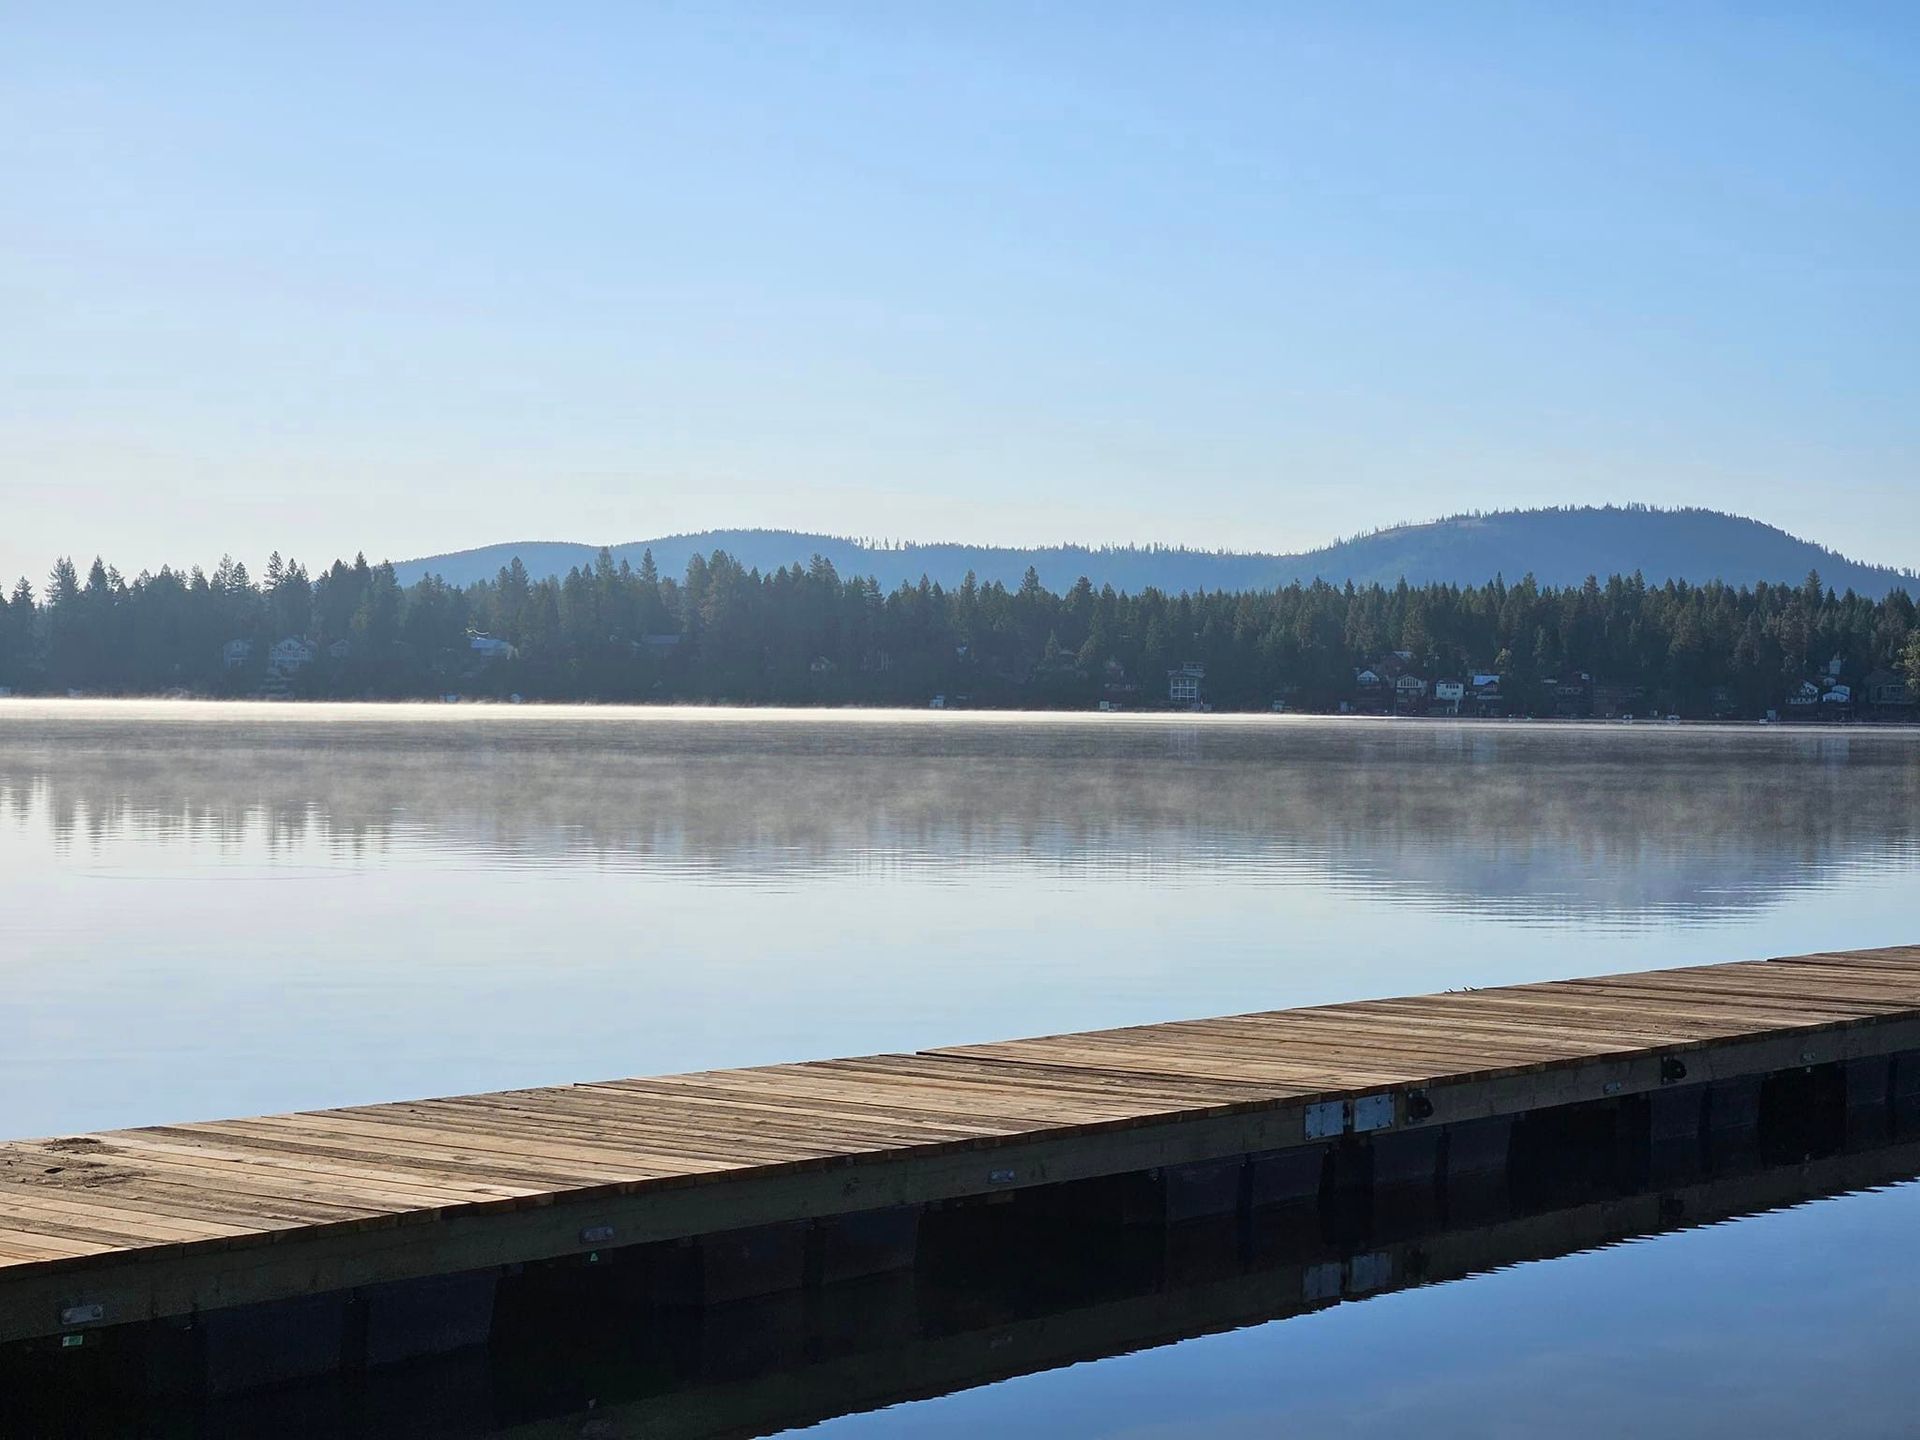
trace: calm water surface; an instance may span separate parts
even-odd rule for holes
[[[1144,718],[0,702],[0,1134],[22,1135],[927,1045],[1554,976],[1920,939],[1920,735],[1896,732]],[[1900,1187],[1357,1305],[833,1423],[829,1430],[947,1434],[1488,1434],[1496,1396],[1505,1433],[1620,1433],[1622,1397],[1641,1396],[1689,1433],[1899,1433],[1920,1394],[1908,1356],[1920,1339],[1915,1187]]]
[[[1277,1436],[1474,1440],[1478,1437],[1895,1437],[1915,1434],[1920,1382],[1913,1360],[1920,1324],[1920,1271],[1911,1252],[1920,1214],[1920,1184],[1911,1183],[1347,1304],[1316,1313],[1040,1374],[810,1428],[807,1435],[853,1440],[905,1434],[937,1440],[984,1435],[1015,1437],[1083,1436],[1114,1440],[1264,1440]]]

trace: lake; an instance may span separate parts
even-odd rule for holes
[[[1920,735],[1902,731],[1181,717],[10,701],[0,701],[0,964],[9,1044],[0,1051],[0,1133],[17,1136],[972,1041],[1344,999],[1920,940]],[[828,1423],[832,1433],[1196,1434],[1614,1433],[1635,1427],[1622,1406],[1654,1396],[1684,1433],[1896,1433],[1920,1398],[1908,1351],[1920,1296],[1911,1236],[1920,1187],[1905,1184],[1357,1304]]]

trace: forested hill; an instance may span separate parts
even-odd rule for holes
[[[1512,581],[1531,572],[1542,585],[1577,586],[1588,576],[1641,574],[1649,581],[1796,582],[1814,569],[1833,587],[1876,597],[1898,587],[1920,592],[1913,574],[1860,563],[1758,521],[1703,509],[1663,510],[1641,507],[1583,507],[1469,515],[1383,530],[1298,555],[1222,552],[1150,546],[1014,548],[947,544],[872,544],[834,536],[777,530],[718,530],[640,540],[612,547],[613,559],[637,566],[649,549],[662,573],[679,574],[693,555],[723,550],[744,566],[765,573],[821,555],[842,575],[872,576],[887,590],[923,577],[952,588],[971,570],[981,582],[1017,586],[1030,566],[1057,593],[1082,576],[1128,594],[1154,587],[1170,593],[1257,590],[1311,582],[1482,584],[1500,575]],[[532,578],[561,577],[574,567],[592,567],[599,547],[559,541],[497,545],[397,563],[396,575],[404,586],[432,573],[458,586],[493,578],[517,556]]]
[[[601,557],[559,579],[531,579],[522,567],[460,589],[430,577],[403,589],[390,565],[340,561],[314,571],[272,555],[258,584],[239,561],[126,577],[98,558],[85,571],[61,558],[41,593],[23,579],[0,609],[0,686],[17,692],[369,698],[444,696],[575,700],[927,706],[935,696],[974,706],[1082,709],[1208,703],[1219,709],[1381,710],[1383,676],[1420,685],[1474,680],[1480,714],[1554,715],[1623,712],[1753,718],[1797,705],[1825,718],[1913,716],[1909,686],[1920,688],[1920,612],[1904,590],[1878,598],[1837,592],[1812,573],[1796,586],[1695,586],[1622,577],[1560,589],[1525,580],[1476,586],[1307,586],[1249,592],[1125,593],[1079,580],[1057,595],[1038,583],[881,586],[821,561],[756,572],[718,551],[691,557],[679,577]]]

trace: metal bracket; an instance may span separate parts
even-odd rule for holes
[[[1344,1133],[1347,1122],[1347,1105],[1345,1101],[1327,1101],[1308,1105],[1305,1114],[1305,1135],[1309,1140],[1336,1137]]]
[[[1395,1120],[1394,1098],[1390,1092],[1357,1098],[1352,1103],[1352,1127],[1357,1134],[1391,1128]]]

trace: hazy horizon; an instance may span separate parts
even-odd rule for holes
[[[962,546],[1009,550],[1048,549],[1167,548],[1243,556],[1307,554],[1360,540],[1469,519],[1491,519],[1534,512],[1525,510],[1455,512],[1383,522],[1288,550],[1162,541],[1156,538],[1119,538],[981,539],[942,535],[883,535],[829,530],[818,526],[704,525],[610,538],[596,536],[516,535],[450,550],[370,557],[370,561],[419,562],[473,550],[522,545],[583,545],[612,550],[654,540],[728,533],[792,534],[830,539],[869,548],[907,549]],[[1896,561],[1865,561],[1814,535],[1803,534],[1773,525],[1793,539],[1820,545],[1856,562],[1912,572],[1920,570],[1920,565]],[[1668,513],[1704,507],[1663,506],[1646,502],[1624,501],[1589,508],[1573,502],[1558,509],[1610,508],[1629,509],[1643,508]],[[1711,512],[1772,526],[1765,516],[1726,511]]]
[[[907,12],[831,4],[682,10],[335,7],[296,15],[185,8],[16,6],[0,62],[0,293],[9,343],[0,347],[0,576],[42,578],[53,556],[107,554],[129,571],[233,553],[428,555],[523,536],[620,536],[746,525],[1010,544],[1133,541],[1286,552],[1432,512],[1636,500],[1749,513],[1869,563],[1909,565],[1920,551],[1916,153],[1920,118],[1915,16],[1868,6],[1685,15],[1609,7],[1526,12],[1483,6],[1316,14],[1227,5],[1178,16],[1143,6]]]
[[[300,560],[316,573],[332,562],[362,555],[375,565],[389,561],[402,569],[462,554],[517,547],[577,546],[617,551],[635,546],[704,535],[757,534],[813,537],[875,550],[908,550],[969,547],[1018,553],[1023,550],[1171,550],[1252,558],[1287,558],[1330,550],[1359,541],[1437,526],[1461,519],[1497,519],[1540,512],[1509,510],[1455,513],[1379,524],[1287,552],[1168,542],[1153,538],[1083,540],[1070,538],[1029,542],[951,537],[893,536],[830,531],[817,526],[711,525],[613,539],[548,535],[507,537],[451,549],[403,554],[385,552],[363,545],[323,555],[294,543],[275,545],[261,554],[222,552],[222,556],[195,554],[130,565],[125,557],[99,552],[74,551],[50,557],[40,571],[29,567],[13,578],[29,580],[38,598],[45,599],[45,569],[59,559],[72,559],[83,573],[96,557],[129,579],[143,571],[156,572],[164,565],[181,572],[196,566],[210,570],[223,555],[238,561],[255,574],[262,572],[269,553],[280,553],[287,561]],[[1873,561],[1848,553],[1822,538],[1773,525],[1764,516],[1708,511],[1774,528],[1790,539],[1828,549],[1846,561],[1914,574],[1920,566],[1902,559]],[[1672,513],[1701,507],[1668,507],[1629,501],[1605,508],[1644,508]],[[0,577],[0,600],[12,581]],[[1601,508],[1570,505],[1559,509]]]

